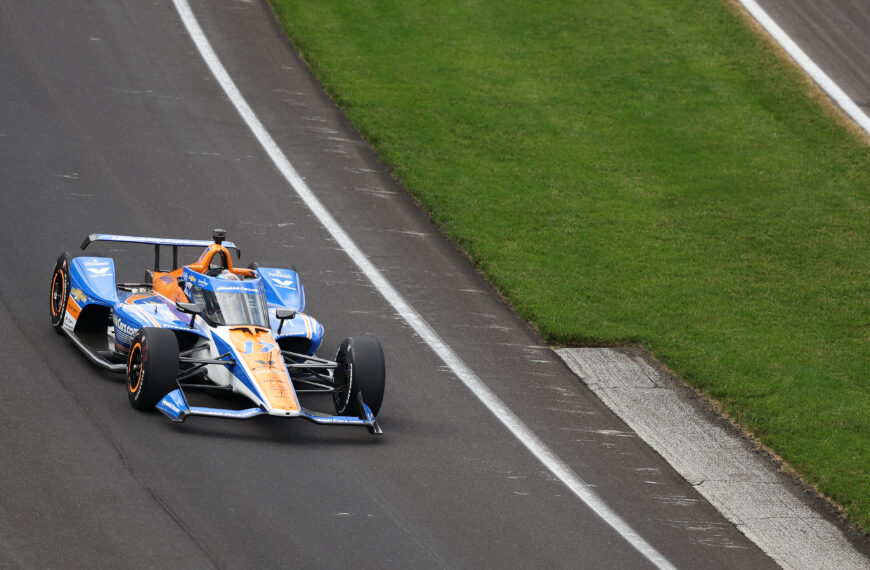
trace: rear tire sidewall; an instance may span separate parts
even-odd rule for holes
[[[70,269],[71,257],[68,252],[63,252],[59,257],[57,261],[52,275],[50,293],[50,309],[51,323],[56,332],[61,333],[66,313],[66,309],[70,291]]]
[[[355,415],[364,419],[365,413],[359,404],[358,395],[361,391],[365,403],[371,410],[374,415],[378,414],[382,404],[385,388],[385,365],[382,347],[376,339],[369,337],[349,337],[342,342],[337,352],[335,360],[339,365],[335,372],[336,382],[338,390],[333,396],[337,415]]]
[[[132,406],[139,410],[152,410],[164,396],[178,387],[177,379],[179,364],[179,352],[177,339],[173,331],[157,328],[143,328],[134,336],[127,362],[127,395]]]

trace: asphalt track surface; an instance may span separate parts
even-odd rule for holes
[[[870,114],[870,3],[863,0],[757,0],[758,3],[803,50],[866,114]]]
[[[649,567],[649,562],[564,487],[479,403],[388,305],[286,185],[210,75],[169,1],[82,0],[77,2],[0,0],[0,230],[6,269],[0,273],[0,567],[340,567]],[[493,291],[392,178],[325,95],[284,38],[264,1],[195,1],[192,8],[221,60],[265,126],[321,201],[377,267],[491,389],[624,520],[678,568],[764,568],[773,564],[595,398]],[[388,357],[387,395],[379,419],[386,435],[376,439],[363,430],[265,418],[237,421],[196,418],[175,426],[156,413],[136,413],[127,403],[121,378],[94,368],[48,324],[48,279],[55,259],[63,248],[75,253],[84,235],[96,232],[208,239],[213,227],[225,227],[248,261],[298,268],[307,287],[308,311],[326,325],[327,335],[321,354],[330,356],[344,336],[367,333],[380,338]],[[116,258],[122,278],[138,280],[150,255],[131,246],[102,249]]]

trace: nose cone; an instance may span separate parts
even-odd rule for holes
[[[293,412],[300,410],[300,406],[278,345],[268,330],[256,327],[237,327],[230,330],[230,339],[237,353],[242,356],[243,364],[248,374],[264,396],[268,411],[281,410]]]

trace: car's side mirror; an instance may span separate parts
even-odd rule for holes
[[[196,315],[200,314],[204,309],[203,305],[196,303],[188,303],[176,302],[176,306],[181,312],[189,314]]]
[[[296,316],[297,311],[289,309],[276,309],[276,317],[280,322],[279,327],[277,333],[280,334],[282,330],[285,320],[292,319]]]
[[[183,313],[190,314],[191,318],[189,328],[194,328],[195,316],[202,313],[204,309],[204,305],[197,303],[183,303],[176,300],[176,308]]]

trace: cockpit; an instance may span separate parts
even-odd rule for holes
[[[187,280],[186,290],[192,301],[204,307],[201,316],[214,326],[233,325],[253,325],[269,328],[269,320],[265,292],[261,280],[257,278],[246,280],[231,280],[197,274],[193,279]]]

